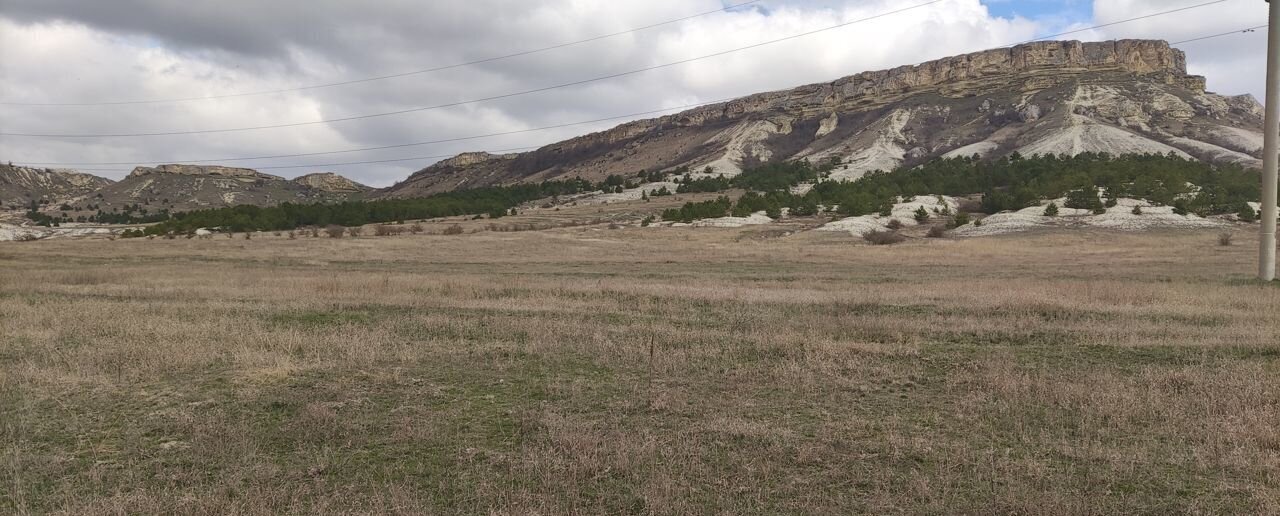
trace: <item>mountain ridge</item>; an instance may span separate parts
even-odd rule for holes
[[[698,169],[709,166],[730,176],[753,164],[770,160],[839,158],[847,164],[835,177],[852,180],[864,173],[947,155],[968,147],[979,154],[1035,151],[1075,153],[1087,151],[1173,152],[1190,157],[1256,166],[1259,154],[1243,141],[1260,138],[1261,108],[1251,96],[1226,97],[1205,92],[1205,77],[1187,74],[1185,53],[1160,40],[1121,40],[1103,42],[1048,41],[954,56],[918,64],[855,74],[834,80],[756,94],[660,117],[634,121],[525,152],[500,156],[469,152],[427,167],[376,195],[384,197],[411,197],[459,188],[572,177],[599,180],[610,174],[633,175],[641,170],[668,170],[685,164]]]

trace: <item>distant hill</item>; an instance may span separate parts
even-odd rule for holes
[[[373,188],[356,182],[352,180],[332,172],[322,172],[309,174],[293,179],[294,182],[319,191],[338,194],[355,194],[371,192]]]
[[[154,167],[136,167],[125,179],[98,189],[85,197],[83,202],[73,203],[71,215],[91,213],[98,211],[111,212],[135,205],[150,212],[165,210],[176,212],[239,205],[271,206],[284,202],[302,203],[339,201],[361,197],[371,189],[335,174],[316,174],[292,180],[246,168],[171,164]]]
[[[69,170],[33,168],[0,164],[0,203],[6,207],[25,208],[33,200],[56,204],[67,200],[86,195],[101,188],[111,185],[113,181],[101,177]]]
[[[641,171],[667,170],[681,166],[732,176],[757,163],[796,159],[840,160],[834,179],[854,179],[870,171],[912,165],[943,156],[1109,153],[1114,154],[1170,153],[1215,162],[1232,162],[1255,168],[1260,165],[1262,106],[1250,96],[1224,96],[1205,92],[1205,78],[1186,74],[1185,54],[1162,41],[1126,40],[1090,43],[1071,41],[1038,42],[942,59],[917,65],[862,73],[829,82],[752,95],[659,118],[635,121],[519,154],[465,153],[425,168],[376,196],[411,197],[462,188],[576,177],[598,182],[610,175],[634,176]]]

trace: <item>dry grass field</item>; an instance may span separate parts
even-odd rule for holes
[[[1070,232],[961,240],[918,240],[877,248],[844,235],[744,229],[596,228],[348,238],[72,241],[0,244],[0,512],[22,514],[228,513],[583,514],[1075,514],[1280,514],[1280,288],[1252,283],[1256,239],[1242,231],[1233,246],[1220,247],[1214,231],[1141,234]]]

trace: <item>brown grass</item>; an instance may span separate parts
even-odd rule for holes
[[[1280,512],[1280,347],[1280,289],[1249,282],[1255,257],[1246,233],[1237,246],[1217,247],[1210,232],[1135,234],[1069,232],[983,239],[917,240],[882,248],[845,235],[810,233],[764,239],[740,238],[744,230],[587,227],[544,231],[369,239],[325,239],[45,241],[0,247],[0,505],[0,513],[135,513],[844,514],[850,513],[1273,514]]]

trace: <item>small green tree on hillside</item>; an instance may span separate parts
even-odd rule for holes
[[[1049,217],[1056,217],[1059,213],[1059,208],[1055,202],[1051,202],[1044,210],[1043,215]]]
[[[921,205],[914,213],[914,218],[917,222],[922,224],[930,219],[930,215],[926,209]]]
[[[1242,203],[1240,209],[1237,214],[1237,219],[1242,222],[1255,222],[1258,218],[1258,213],[1247,203]]]

